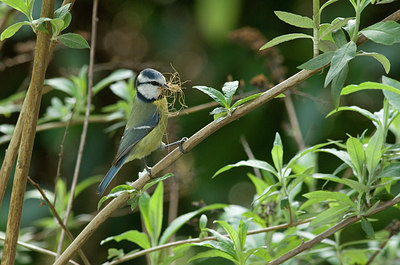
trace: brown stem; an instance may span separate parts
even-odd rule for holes
[[[242,134],[240,137],[240,139],[241,143],[246,154],[247,154],[248,158],[253,160],[256,159],[246,139]],[[253,168],[255,175],[257,178],[262,179],[262,177],[261,172],[259,168]]]
[[[21,125],[22,129],[21,141],[11,196],[7,226],[1,265],[11,265],[15,263],[16,247],[18,238],[22,212],[24,196],[30,164],[37,123],[41,100],[42,91],[46,70],[46,63],[47,54],[50,42],[50,34],[40,31],[37,34],[37,39],[33,67],[32,76],[28,92],[26,98],[26,113],[24,113]],[[54,0],[43,0],[42,4],[41,17],[53,17],[54,4]],[[2,179],[8,178],[2,175]]]
[[[74,239],[74,237],[62,221],[61,217],[58,214],[54,206],[49,200],[44,192],[41,188],[39,184],[34,181],[28,176],[28,180],[31,184],[33,186],[37,189],[42,196],[45,201],[49,207],[53,215],[56,219],[58,223],[61,227],[67,234],[71,241],[75,240]],[[78,253],[85,264],[90,264],[87,258],[81,249],[80,250],[79,248]],[[54,256],[56,256],[56,253],[54,253]]]
[[[293,102],[291,98],[291,94],[289,90],[286,94],[285,92],[286,97],[284,99],[285,106],[287,111],[292,131],[293,136],[296,142],[297,146],[300,151],[305,149],[305,146],[300,127],[297,117]]]

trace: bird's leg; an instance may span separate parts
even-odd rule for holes
[[[172,143],[167,144],[161,143],[160,150],[163,150],[172,146],[178,145],[179,147],[179,151],[180,149],[181,153],[185,154],[185,151],[184,151],[182,146],[184,142],[185,142],[189,139],[186,137],[184,137],[180,140],[176,141]]]
[[[151,167],[150,167],[147,165],[145,157],[143,157],[144,165],[146,169],[147,173],[150,178],[153,178],[151,171]]]

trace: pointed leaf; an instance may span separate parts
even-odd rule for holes
[[[365,109],[363,109],[357,106],[342,106],[344,107],[339,107],[336,109],[331,111],[326,117],[328,117],[338,112],[347,110],[349,111],[353,111],[357,112],[367,118],[371,120],[371,121],[378,122],[378,120],[374,114]]]
[[[303,16],[287,12],[281,11],[274,11],[275,15],[281,20],[291,25],[302,28],[307,28],[311,29],[315,27],[315,25],[312,19],[308,17]]]
[[[377,43],[387,45],[392,45],[396,43],[400,42],[400,24],[394,21],[391,20],[383,22],[379,22],[364,29],[360,32],[364,35],[369,39]]]
[[[348,17],[350,18],[340,18],[334,19],[336,20],[321,33],[320,39],[322,39],[327,35],[340,28],[344,27],[349,21],[353,19],[354,18]]]
[[[379,125],[376,132],[375,133],[370,139],[367,146],[365,153],[366,153],[366,166],[371,177],[374,173],[379,164],[382,156],[382,152],[384,141],[383,137],[384,137],[383,129],[381,125]]]
[[[66,46],[70,48],[79,49],[91,48],[87,42],[81,35],[73,33],[67,33],[59,36],[56,38],[59,40]]]
[[[0,37],[0,41],[4,41],[3,40],[11,37],[24,25],[29,25],[31,24],[27,21],[22,21],[24,22],[19,22],[12,25],[8,27],[1,33]]]
[[[313,174],[313,178],[320,179],[322,179],[336,182],[337,183],[341,183],[360,193],[364,193],[369,191],[369,188],[365,185],[357,181],[350,179],[344,178],[340,178],[330,174],[323,174],[317,173],[319,174]]]
[[[355,174],[356,175],[360,178],[362,175],[362,173],[365,161],[365,152],[362,144],[359,139],[352,137],[350,137],[347,141],[346,143],[347,151],[354,166],[356,171]]]
[[[229,107],[230,107],[233,95],[235,94],[237,89],[239,86],[239,81],[234,81],[232,82],[228,82],[224,83],[223,87],[222,88],[223,93],[224,93],[228,108]]]
[[[383,94],[390,104],[391,105],[395,108],[400,111],[400,93],[395,93],[385,90],[383,90]],[[388,85],[400,91],[400,82],[398,81],[385,76],[382,76],[382,82],[384,85]]]
[[[231,108],[233,109],[241,105],[258,97],[263,93],[258,93],[238,100],[233,104]]]
[[[143,249],[147,249],[151,247],[148,237],[145,233],[137,231],[138,230],[131,230],[115,236],[113,236],[109,237],[101,241],[101,245],[114,240],[117,242],[124,240],[134,243],[138,245]]]
[[[387,57],[381,54],[372,52],[373,53],[369,53],[367,52],[361,51],[361,52],[356,55],[359,56],[369,56],[374,58],[379,62],[380,62],[382,66],[383,66],[386,73],[386,74],[389,73],[390,69],[390,62],[387,58]]]
[[[334,55],[334,52],[327,52],[322,54],[321,54],[298,66],[297,68],[301,69],[314,70],[318,69],[330,63],[331,60]]]
[[[310,222],[310,226],[314,226],[317,227],[321,225],[336,223],[342,218],[346,211],[348,211],[349,207],[348,205],[336,205],[338,206],[333,206],[317,215],[314,220]]]
[[[58,9],[54,11],[54,18],[63,18],[68,12],[71,5],[70,3],[65,5],[64,5],[59,8]]]
[[[377,89],[386,90],[397,94],[400,95],[400,90],[393,87],[389,85],[373,82],[367,81],[369,82],[364,82],[358,85],[349,85],[347,86],[342,89],[341,95],[346,95],[363,90],[372,89]]]
[[[277,174],[276,170],[268,163],[264,161],[258,160],[248,160],[246,161],[241,161],[234,164],[232,164],[225,166],[217,171],[213,176],[212,178],[216,177],[218,175],[235,167],[246,166],[257,168],[268,171],[269,172],[275,175]]]
[[[276,169],[277,169],[278,173],[280,173],[282,172],[283,162],[283,148],[281,139],[279,133],[276,133],[275,139],[274,141],[274,145],[271,151],[271,155]]]
[[[25,1],[23,0],[2,0],[0,1],[19,11],[26,15],[29,19],[30,15],[29,12],[29,8]]]
[[[196,86],[192,87],[195,88],[208,95],[209,96],[221,105],[226,108],[229,107],[227,104],[225,97],[221,92],[213,88],[204,86]]]
[[[368,218],[362,217],[361,220],[361,226],[363,230],[368,236],[369,238],[374,239],[375,237],[374,230],[371,224],[367,219]]]
[[[294,33],[290,34],[287,34],[279,36],[269,41],[260,48],[260,50],[266,49],[277,45],[281,43],[296,39],[302,38],[306,38],[313,39],[313,37],[309,35],[301,33]]]
[[[334,52],[334,56],[333,56],[331,61],[331,65],[326,77],[325,82],[325,87],[331,82],[333,78],[337,76],[343,68],[344,67],[346,66],[349,61],[355,57],[356,53],[357,46],[356,45],[353,41],[350,41],[349,43],[341,47],[341,48]]]
[[[339,106],[340,100],[340,95],[341,91],[344,86],[348,73],[349,67],[347,63],[340,71],[338,75],[333,78],[331,85],[331,94],[334,105],[337,108]]]

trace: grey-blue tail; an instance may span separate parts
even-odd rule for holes
[[[118,172],[124,163],[125,159],[126,161],[126,156],[124,157],[122,157],[122,159],[116,163],[112,165],[112,166],[99,185],[97,189],[97,194],[101,196],[104,192],[107,187],[114,177]]]

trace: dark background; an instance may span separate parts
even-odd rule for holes
[[[210,101],[209,97],[191,87],[197,85],[205,85],[220,89],[225,81],[230,78],[243,81],[239,93],[258,89],[250,84],[253,77],[263,73],[267,78],[269,85],[277,83],[267,65],[271,58],[253,50],[241,39],[234,38],[233,32],[244,27],[251,27],[268,39],[287,33],[300,32],[312,34],[311,30],[297,29],[279,20],[274,14],[275,9],[311,16],[312,10],[312,1],[297,0],[275,1],[213,0],[179,1],[170,0],[130,1],[113,0],[99,2],[95,83],[117,69],[126,68],[136,71],[146,67],[152,67],[164,73],[173,72],[172,65],[184,81],[186,105],[190,107]],[[183,157],[167,171],[174,173],[180,184],[179,215],[197,208],[191,202],[202,201],[207,204],[222,202],[250,206],[255,191],[245,174],[252,169],[238,168],[214,179],[210,178],[217,170],[225,165],[248,159],[240,142],[240,135],[245,137],[256,158],[272,162],[270,152],[276,131],[280,133],[284,146],[284,157],[287,162],[298,150],[291,133],[287,112],[282,99],[276,99],[216,132]],[[333,108],[329,89],[323,87],[324,74],[317,74],[297,87],[292,96],[306,146],[323,142],[328,139],[343,140],[347,138],[346,133],[355,136],[368,128],[370,133],[373,128],[369,121],[353,113],[345,112],[324,118]],[[4,43],[0,53],[0,99],[26,89],[30,76],[32,51],[34,47],[34,35],[27,26]],[[90,124],[79,180],[95,175],[105,175],[112,161],[122,130],[111,136],[104,132],[108,124]],[[37,133],[31,166],[30,176],[46,188],[52,189],[57,166],[59,147],[64,132],[63,128]],[[106,260],[106,249],[113,244],[99,246],[100,240],[130,229],[141,229],[138,213],[128,214],[121,212],[122,216],[109,219],[84,247],[94,265]],[[75,75],[83,65],[88,64],[89,50],[73,50],[60,45],[56,49],[47,73],[47,78]],[[293,41],[279,45],[277,51],[285,71],[281,77],[288,77],[299,70],[295,68],[312,57],[312,42],[308,39]],[[191,135],[213,120],[207,109],[193,114],[169,119],[168,141]],[[368,81],[378,81],[385,72],[379,63],[370,58],[358,58],[351,62],[347,84]],[[92,1],[81,0],[76,2],[73,8],[71,26],[65,31],[79,33],[88,39],[90,35]],[[67,138],[61,175],[70,184],[73,173],[82,126],[72,126]],[[356,105],[374,112],[382,107],[382,92],[368,91],[344,97],[341,101],[341,105]],[[399,45],[383,46],[368,42],[361,47],[364,51],[379,51],[390,59],[392,66],[389,77],[400,80],[400,68]],[[387,5],[369,6],[363,13],[361,27],[365,27],[382,19],[400,7],[399,1]],[[36,200],[27,200],[24,209],[22,227],[32,227],[38,219],[49,215],[48,209]],[[99,198],[95,193],[95,185],[77,198],[74,204],[74,214],[95,213]],[[326,9],[321,18],[322,22],[330,22],[337,17],[355,16],[349,1],[339,1]],[[132,179],[143,166],[139,160],[125,166],[113,182],[112,187]],[[93,99],[94,113],[99,113],[102,107],[116,102],[118,98],[106,88]],[[320,172],[328,173],[337,166],[338,161],[327,155],[320,155]],[[10,193],[10,186],[0,211],[0,230],[5,231]],[[52,91],[43,95],[42,114],[50,103],[50,99],[62,94]],[[14,114],[9,117],[0,117],[1,124],[14,124],[18,116]],[[194,228],[185,225],[180,235],[197,236]],[[147,160],[154,165],[166,152],[156,152]],[[127,243],[120,243],[113,246],[124,247],[127,252],[135,247]],[[34,264],[43,264],[42,255],[34,255]],[[26,62],[18,62],[16,58],[22,54],[27,56]],[[7,143],[0,146],[0,157],[3,158]],[[12,66],[5,66],[4,62],[9,59],[14,60]],[[41,1],[36,1],[35,7],[38,15]],[[23,20],[22,15],[16,15],[16,21]],[[28,190],[34,189],[28,184]]]

